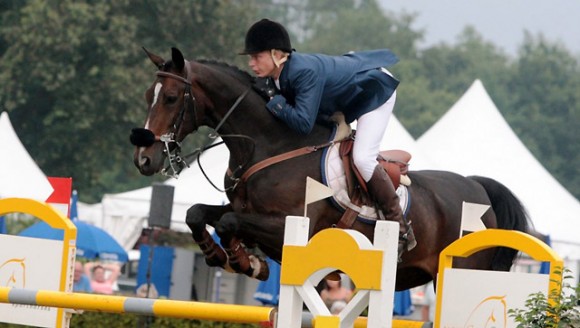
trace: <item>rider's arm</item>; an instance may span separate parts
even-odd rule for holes
[[[290,87],[295,91],[295,106],[290,105],[284,96],[280,95],[276,95],[268,102],[267,107],[272,114],[282,120],[291,128],[302,134],[306,134],[310,133],[315,124],[322,96],[324,85],[324,81],[320,77],[318,73],[311,69],[303,70],[298,74],[296,79],[290,81]]]

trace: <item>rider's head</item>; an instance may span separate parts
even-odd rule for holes
[[[245,41],[245,50],[240,54],[255,54],[264,51],[275,49],[288,53],[292,53],[292,48],[288,32],[286,30],[281,24],[267,19],[262,19],[252,25],[246,34]]]
[[[270,76],[277,78],[281,70],[281,65],[287,60],[288,56],[292,51],[289,35],[285,28],[279,23],[266,19],[262,19],[252,25],[246,34],[245,41],[245,50],[239,54],[245,54],[249,55],[249,66],[257,76],[262,77]]]

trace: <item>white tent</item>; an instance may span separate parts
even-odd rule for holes
[[[149,215],[152,187],[146,187],[130,191],[116,194],[105,194],[100,204],[88,205],[79,203],[79,216],[85,220],[93,223],[105,230],[121,243],[125,249],[131,249],[139,237],[143,227],[147,226],[147,219]],[[171,229],[184,232],[190,231],[185,222],[186,212],[193,204],[200,203],[212,205],[221,205],[229,202],[224,192],[218,191],[209,183],[200,170],[196,161],[191,167],[184,170],[178,179],[168,179],[165,183],[174,186],[174,199],[171,220]],[[223,190],[224,178],[229,158],[229,152],[224,144],[205,151],[200,157],[200,162],[209,179],[219,188]]]
[[[395,116],[393,115],[390,119],[389,123],[381,144],[381,150],[388,150],[395,149],[404,150],[410,153],[412,156],[409,167],[410,170],[416,170],[437,169],[437,164],[429,158],[429,157],[418,145],[416,141],[409,133]]]
[[[519,139],[501,115],[479,80],[476,80],[469,89],[440,120],[420,137],[417,141],[422,150],[442,168],[464,175],[478,175],[490,177],[506,185],[524,204],[537,230],[542,233],[550,235],[554,248],[561,256],[573,259],[580,259],[580,202],[557,182],[547,170],[540,164]]]
[[[7,112],[0,113],[0,152],[3,156],[0,160],[0,198],[8,198],[12,197],[29,198],[41,201],[45,201],[53,192],[53,188],[43,173],[22,144],[11,123]]]

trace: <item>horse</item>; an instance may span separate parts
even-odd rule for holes
[[[280,263],[282,254],[285,218],[290,215],[302,216],[304,212],[306,177],[322,182],[321,164],[322,152],[333,134],[333,127],[323,122],[317,124],[309,135],[300,135],[270,114],[265,107],[266,99],[251,87],[254,79],[248,72],[229,64],[213,60],[186,60],[179,49],[172,48],[170,61],[143,49],[158,70],[153,84],[145,92],[148,112],[144,128],[132,129],[131,140],[135,146],[134,163],[141,174],[149,176],[164,170],[165,161],[169,160],[169,169],[178,172],[185,162],[180,154],[180,144],[184,138],[202,126],[209,126],[223,141],[231,153],[223,182],[230,203],[222,206],[195,204],[188,210],[185,219],[194,240],[205,254],[207,265],[218,266],[262,280],[268,278],[268,268],[261,256],[253,256],[257,252]],[[451,172],[431,170],[411,171],[407,173],[413,183],[407,188],[412,201],[407,216],[413,227],[417,243],[417,247],[403,253],[396,271],[396,290],[403,290],[424,284],[434,279],[438,270],[439,253],[452,242],[459,238],[462,204],[466,202],[490,205],[490,209],[481,218],[487,228],[527,231],[529,222],[524,208],[515,195],[506,187],[493,179],[482,177],[465,177]],[[476,253],[469,257],[454,259],[454,267],[487,270],[510,270],[518,252],[508,248],[493,248]],[[343,211],[329,201],[320,201],[307,206],[311,236],[324,229],[335,227]],[[374,223],[357,219],[350,226],[373,240]],[[221,246],[215,243],[206,229],[206,225],[213,226],[221,241]],[[293,152],[303,152],[290,158],[284,156]]]

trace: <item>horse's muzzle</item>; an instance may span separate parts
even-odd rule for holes
[[[130,141],[136,148],[134,156],[134,164],[139,170],[141,174],[148,176],[152,175],[159,171],[163,162],[162,160],[156,160],[156,156],[150,155],[156,153],[155,149],[149,148],[155,144],[156,138],[152,131],[144,128],[135,128],[131,130]]]

